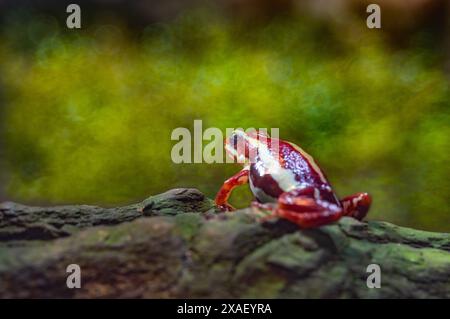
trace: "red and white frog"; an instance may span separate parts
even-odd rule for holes
[[[256,207],[270,212],[269,218],[274,217],[284,218],[304,228],[315,227],[333,222],[344,216],[350,216],[360,220],[366,216],[371,204],[371,196],[366,193],[357,193],[339,200],[332,189],[326,176],[311,156],[295,144],[275,138],[271,138],[263,132],[255,130],[248,133],[241,130],[234,130],[225,141],[225,148],[228,155],[244,163],[244,168],[239,172],[224,182],[215,199],[216,205],[227,212],[235,209],[228,202],[228,198],[235,187],[248,183],[256,201],[252,201],[252,207]]]

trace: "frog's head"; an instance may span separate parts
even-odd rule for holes
[[[246,132],[241,129],[237,129],[232,131],[230,135],[225,139],[225,148],[227,155],[241,163],[246,163],[251,162],[258,149],[262,144],[267,145],[268,134],[263,131],[259,130],[251,130],[248,132]]]

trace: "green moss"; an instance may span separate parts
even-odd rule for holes
[[[198,233],[200,227],[203,223],[202,219],[203,217],[197,213],[186,213],[182,214],[178,214],[175,218],[176,230],[182,238],[189,241]]]
[[[372,262],[379,264],[382,270],[399,274],[410,272],[414,273],[415,280],[419,281],[423,278],[428,278],[432,277],[438,280],[445,280],[446,276],[448,276],[447,272],[450,266],[450,254],[446,251],[435,249],[422,249],[400,244],[385,244],[378,247],[372,257]]]
[[[99,240],[104,241],[105,244],[110,245],[117,245],[124,244],[131,239],[131,234],[130,232],[131,230],[127,228],[121,228],[113,231],[109,231],[107,235],[104,239],[102,237],[98,238]],[[106,230],[102,230],[98,232],[101,232]]]
[[[280,295],[282,290],[286,284],[285,280],[274,274],[266,274],[265,276],[258,278],[258,280],[250,285],[249,284],[249,288],[239,295],[243,298],[275,298]]]

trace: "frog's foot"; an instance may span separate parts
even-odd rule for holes
[[[251,207],[254,208],[256,208],[260,210],[271,211],[275,209],[276,208],[276,204],[274,203],[261,203],[257,201],[252,201],[251,203]]]
[[[284,218],[293,222],[304,228],[309,228],[316,227],[333,222],[339,219],[343,214],[342,208],[337,205],[321,199],[315,196],[314,188],[304,188],[306,189],[295,190],[281,194],[278,200],[278,206],[275,212],[277,216]]]
[[[371,196],[367,193],[357,193],[352,195],[351,195],[344,198],[340,201],[343,208],[343,215],[353,217],[361,221],[367,214],[372,202]]]
[[[217,206],[221,211],[226,212],[234,211],[236,210],[233,206],[226,202],[227,203],[220,204],[222,205],[217,205]]]
[[[279,218],[276,214],[277,203],[261,203],[257,201],[252,201],[251,206],[253,208],[254,216],[255,216],[257,221],[260,222],[264,222],[272,219]]]

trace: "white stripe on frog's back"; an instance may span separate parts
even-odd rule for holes
[[[298,181],[296,181],[294,173],[290,170],[286,169],[281,166],[278,158],[274,158],[274,156],[265,143],[260,143],[256,141],[258,144],[258,154],[261,161],[264,166],[265,172],[266,174],[270,174],[272,178],[276,181],[280,189],[286,192],[296,189],[299,185]]]
[[[323,183],[328,184],[328,182],[324,175],[322,171],[313,158],[313,157],[303,150],[302,148],[295,144],[290,142],[285,142],[288,143],[290,145],[301,154],[301,155],[307,159],[310,164],[312,168],[318,175]]]

